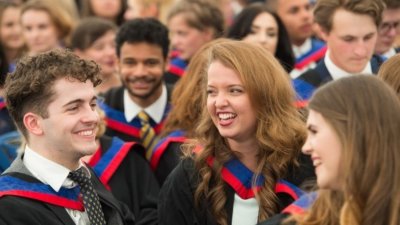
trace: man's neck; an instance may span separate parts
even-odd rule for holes
[[[301,47],[306,41],[308,39],[293,40],[294,39],[291,40],[292,44],[293,45],[297,47]]]

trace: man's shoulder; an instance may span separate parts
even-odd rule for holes
[[[122,98],[123,94],[125,88],[122,86],[118,87],[115,87],[110,89],[106,92],[101,94],[100,97],[106,102],[104,103],[109,103],[113,101],[116,98]]]

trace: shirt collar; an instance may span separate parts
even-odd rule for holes
[[[160,123],[163,117],[164,112],[167,104],[167,90],[165,85],[163,85],[162,88],[162,93],[160,97],[152,104],[146,108],[142,108],[131,99],[127,90],[125,88],[123,97],[124,105],[124,113],[125,117],[128,122],[132,121],[137,115],[140,111],[144,110],[156,123]]]
[[[294,51],[295,58],[299,58],[300,57],[311,50],[312,48],[312,42],[310,38],[309,38],[300,46],[298,46],[292,45],[293,53]]]
[[[45,184],[50,185],[57,193],[61,187],[72,187],[74,184],[74,182],[68,178],[67,178],[70,171],[69,169],[61,165],[42,156],[33,150],[27,145],[26,145],[24,153],[23,162],[27,169],[38,179]],[[80,166],[83,166],[82,162]]]
[[[381,55],[383,56],[387,59],[388,59],[393,56],[396,55],[396,51],[395,48],[391,48],[386,52]]]
[[[331,59],[330,58],[329,50],[328,50],[324,59],[325,64],[327,68],[327,69],[332,77],[333,80],[336,80],[353,74],[347,72],[335,65]],[[372,69],[371,64],[372,63],[368,62],[363,70],[359,73],[356,74],[372,74]]]

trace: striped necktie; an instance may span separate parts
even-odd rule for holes
[[[143,111],[142,111],[138,114],[138,118],[139,118],[141,123],[140,136],[141,136],[142,144],[146,149],[146,158],[149,160],[152,154],[152,151],[156,143],[156,134],[149,121],[149,117],[147,113]]]

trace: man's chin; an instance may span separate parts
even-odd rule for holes
[[[148,99],[150,97],[152,93],[149,91],[145,92],[130,92],[130,93],[133,97],[138,98],[144,100]]]

